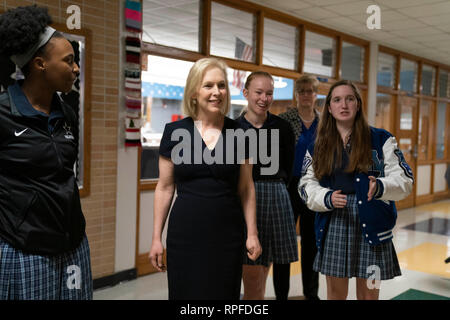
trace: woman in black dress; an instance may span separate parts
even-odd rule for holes
[[[152,265],[159,271],[164,271],[163,256],[162,233],[176,186],[177,196],[170,214],[167,237],[167,265],[169,289],[169,300],[191,299],[239,299],[241,281],[243,253],[246,247],[249,259],[256,260],[262,251],[257,237],[255,191],[252,176],[252,165],[246,160],[238,159],[237,144],[233,135],[228,134],[238,128],[237,123],[225,116],[230,108],[230,97],[225,63],[215,58],[206,58],[197,61],[191,69],[187,79],[183,104],[183,112],[189,116],[182,120],[166,125],[160,145],[159,180],[155,191],[153,236],[150,257]],[[208,165],[210,157],[216,157],[216,161]]]

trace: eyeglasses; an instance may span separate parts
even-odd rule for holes
[[[313,90],[309,89],[305,90],[299,90],[296,92],[300,95],[311,95],[315,92]]]

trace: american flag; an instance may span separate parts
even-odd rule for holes
[[[237,37],[236,36],[235,57],[237,59],[251,62],[253,59],[253,51],[252,47],[248,45],[243,41]],[[232,85],[241,90],[244,88],[246,72],[244,71],[234,70],[233,76],[233,80]]]

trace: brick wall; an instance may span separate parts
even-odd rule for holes
[[[119,101],[119,37],[120,27],[119,18],[120,0],[0,0],[0,10],[4,11],[10,8],[35,4],[48,7],[49,11],[55,23],[65,24],[68,16],[66,12],[67,7],[74,4],[79,6],[81,10],[81,28],[91,30],[93,39],[92,59],[91,102],[91,168],[90,195],[82,199],[82,205],[87,224],[87,235],[90,242],[93,278],[98,278],[114,273],[115,251],[116,197],[117,181],[117,136]]]

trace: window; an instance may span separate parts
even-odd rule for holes
[[[446,121],[446,108],[447,104],[444,102],[442,102],[438,104],[437,110],[437,114],[436,137],[436,159],[442,159],[444,158],[445,144],[445,135],[446,129],[445,131]]]
[[[279,114],[287,111],[288,107],[292,106],[294,86],[294,80],[287,78],[280,77],[276,76],[273,76],[274,80],[274,99],[271,107],[270,108],[270,112],[274,114]]]
[[[156,179],[159,177],[158,162],[159,155],[158,151],[165,124],[183,118],[181,110],[184,88],[187,76],[193,63],[185,61],[166,58],[148,55],[148,71],[142,71],[142,114],[141,141],[142,145],[141,164],[141,179]]]
[[[335,77],[336,49],[336,40],[332,38],[315,33],[306,31],[305,36],[305,53],[304,72],[332,77]]]
[[[146,42],[179,48],[194,51],[199,51],[199,17],[200,7],[199,0],[182,1],[176,2],[171,2],[160,0],[143,0],[143,41]]]
[[[211,29],[211,44],[210,53],[213,55],[236,59],[245,61],[254,62],[254,15],[243,11],[234,9],[214,2],[212,2]]]
[[[422,100],[420,104],[419,126],[418,131],[419,129],[418,138],[418,160],[430,160],[431,152],[429,152],[430,142],[431,142],[430,138],[430,131],[432,123],[431,119],[432,105],[432,101],[428,100]]]
[[[439,97],[450,97],[450,89],[449,72],[442,70],[440,70],[439,75]]]
[[[401,59],[400,68],[401,66],[400,75],[400,90],[411,92],[415,93],[417,89],[417,62],[405,59]]]
[[[412,130],[413,128],[413,112],[417,106],[417,99],[405,96],[399,96],[400,116],[400,130]]]
[[[263,60],[263,64],[288,69],[296,69],[296,60],[298,44],[297,39],[297,28],[266,18],[264,21],[264,37]]]
[[[349,43],[343,42],[342,46],[341,77],[343,79],[361,82],[365,81],[364,80],[364,55],[365,51],[363,47]]]
[[[228,76],[227,74],[229,84],[231,100],[231,104],[230,113],[227,115],[231,118],[234,119],[238,118],[241,114],[243,110],[243,108],[247,105],[247,101],[243,95],[242,91],[244,87],[245,82],[250,72],[236,69],[228,68]]]
[[[435,87],[435,78],[436,72],[435,67],[423,64],[422,69],[421,89],[421,93],[424,95],[434,96],[436,94],[434,93]]]
[[[391,96],[387,94],[385,94],[377,93],[376,104],[376,110],[375,127],[381,128],[385,129],[389,131],[390,129],[390,122],[391,100]]]
[[[320,113],[322,113],[325,105],[326,99],[326,95],[324,95],[317,93],[316,98],[315,109]]]
[[[396,58],[395,56],[379,52],[378,57],[378,62],[377,81],[377,85],[384,86],[393,88],[395,83],[396,69]]]

